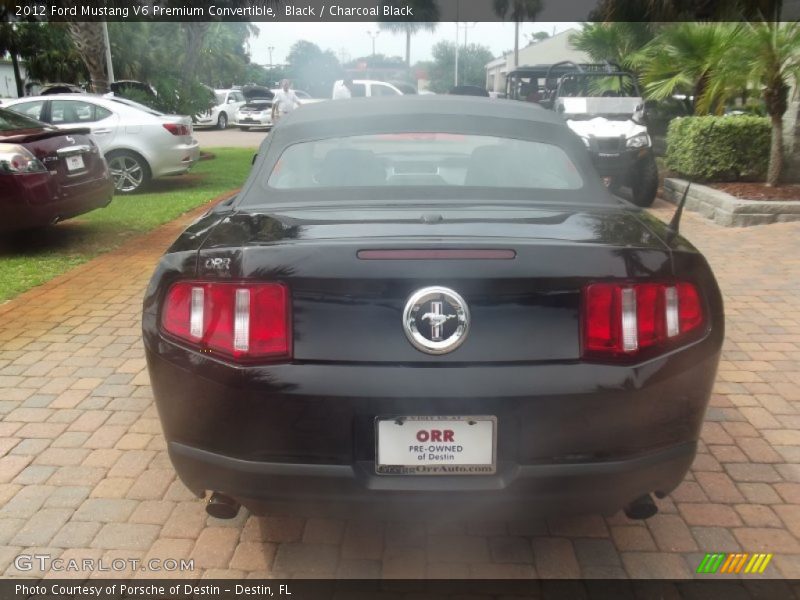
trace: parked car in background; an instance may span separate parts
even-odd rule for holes
[[[238,126],[242,131],[246,131],[252,128],[265,128],[270,129],[273,125],[272,114],[272,109],[274,94],[272,90],[262,86],[245,86],[241,91],[245,99],[245,103],[237,110],[236,121]]]
[[[319,102],[326,100],[325,98],[313,98],[309,93],[302,90],[293,89],[299,101],[300,105],[311,104]],[[279,88],[275,88],[270,90],[274,95],[278,92]]]
[[[50,83],[40,84],[33,82],[31,86],[28,89],[30,95],[76,94],[86,94],[85,90],[76,84],[64,83]]]
[[[108,163],[118,193],[131,193],[144,189],[153,178],[185,173],[199,160],[199,143],[193,136],[192,122],[188,116],[166,115],[138,103],[119,97],[57,95],[26,98],[10,101],[6,105],[9,109],[64,129],[84,126],[89,128]]]
[[[89,128],[58,129],[10,110],[0,109],[0,232],[35,228],[49,225],[108,205],[113,196],[114,184],[102,154],[92,139]]]
[[[374,80],[360,79],[354,79],[351,88],[352,97],[394,96],[417,94],[416,90],[409,84],[398,82],[387,82]],[[339,86],[343,84],[343,80],[339,80],[334,83],[331,95],[333,98],[333,91]]]
[[[157,92],[154,87],[149,84],[135,80],[117,80],[109,85],[112,95],[125,97],[130,92],[142,93],[151,98],[157,98]]]
[[[213,91],[215,105],[208,110],[192,117],[196,127],[201,127],[210,126],[222,130],[226,129],[230,123],[236,125],[240,109],[247,103],[241,90],[231,89],[217,89]]]

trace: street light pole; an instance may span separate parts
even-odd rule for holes
[[[372,31],[371,30],[366,33],[371,37],[372,41],[372,54],[374,57],[375,53],[375,41],[380,32],[380,30]]]
[[[459,49],[459,24],[460,23],[456,22],[456,30],[455,53],[455,57],[454,80],[454,86],[458,86]]]
[[[274,46],[268,46],[267,49],[269,53],[269,59],[270,71],[273,67],[273,61],[272,54],[275,48]]]

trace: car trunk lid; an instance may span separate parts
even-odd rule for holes
[[[208,235],[199,253],[198,274],[201,278],[276,280],[288,282],[292,297],[295,360],[335,362],[450,363],[576,360],[580,358],[580,301],[583,285],[598,279],[670,277],[671,271],[670,252],[633,211],[606,207],[534,208],[472,206],[448,208],[409,208],[301,209],[267,213],[234,213],[220,222]],[[468,339],[454,352],[433,357],[412,347],[403,330],[403,310],[413,292],[428,286],[445,286],[464,297],[472,317]],[[410,250],[420,251],[415,258],[395,252]],[[451,255],[436,254],[443,249],[454,251]]]

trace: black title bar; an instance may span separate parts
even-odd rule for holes
[[[758,18],[787,21],[800,19],[800,0],[736,0],[721,2],[714,0],[664,0],[658,3],[647,0],[542,0],[538,4],[506,2],[506,11],[500,13],[494,0],[167,0],[4,0],[0,4],[7,20],[86,21],[245,21],[274,22],[427,21],[456,22],[525,21],[552,22],[601,21],[731,21]],[[515,6],[523,7],[515,13]]]

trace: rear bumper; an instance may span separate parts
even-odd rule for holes
[[[154,177],[158,177],[185,173],[190,170],[199,159],[200,155],[200,146],[197,139],[192,138],[190,142],[174,146],[153,161],[152,168]]]
[[[71,218],[108,205],[112,200],[114,188],[113,180],[107,176],[60,188],[53,182],[43,185],[28,185],[23,181],[24,177],[7,178],[13,185],[0,189],[0,196],[5,197],[5,202],[0,202],[0,213],[3,217],[0,221],[0,230],[5,232],[45,226],[54,222]]]
[[[386,507],[436,504],[519,507],[543,513],[614,512],[645,493],[667,494],[679,484],[691,464],[718,363],[721,337],[712,336],[680,351],[633,367],[578,363],[508,364],[438,368],[415,368],[408,365],[331,364],[300,363],[234,368],[185,349],[146,331],[145,346],[153,390],[173,463],[181,479],[199,495],[209,489],[233,496],[247,506],[272,501],[369,503]],[[493,415],[497,417],[497,471],[496,475],[438,476],[376,475],[375,470],[375,418],[402,415]]]
[[[451,509],[468,512],[502,511],[506,513],[547,514],[570,514],[590,511],[611,514],[645,493],[668,494],[682,481],[695,456],[696,443],[688,442],[627,460],[569,464],[521,465],[500,462],[497,474],[489,476],[429,476],[375,475],[373,462],[360,461],[352,465],[328,465],[247,461],[209,452],[173,441],[169,446],[169,454],[183,482],[200,496],[205,490],[224,492],[259,513],[263,503],[285,502],[295,505],[307,503],[333,510],[355,505],[392,512]]]

